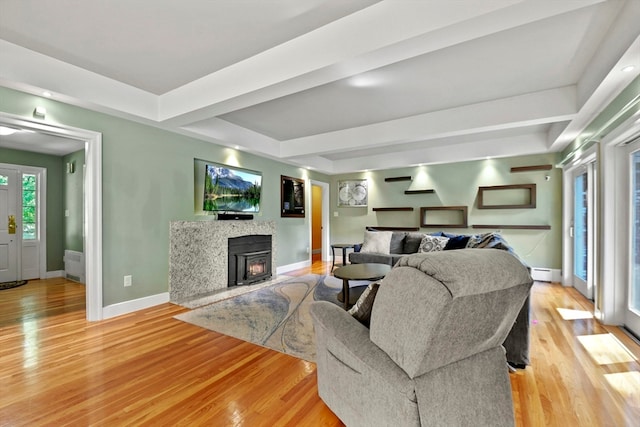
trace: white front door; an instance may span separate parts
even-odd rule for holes
[[[17,255],[19,239],[21,230],[17,229],[20,221],[19,214],[17,207],[18,175],[16,171],[8,169],[0,169],[0,283],[18,280]]]

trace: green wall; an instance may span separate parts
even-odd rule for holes
[[[538,155],[434,165],[333,176],[331,180],[331,242],[362,242],[365,226],[418,227],[420,223],[420,206],[468,206],[468,228],[421,228],[422,232],[444,231],[463,234],[474,234],[494,231],[469,228],[474,224],[550,225],[552,230],[514,230],[504,229],[501,233],[523,260],[533,267],[561,268],[562,173],[560,169],[520,173],[510,173],[511,167],[545,164],[555,165],[558,159],[554,154]],[[536,183],[537,203],[535,209],[477,209],[477,194],[479,186],[487,186]],[[368,179],[369,199],[367,208],[337,207],[337,191],[339,179]],[[412,212],[373,212],[375,207],[414,207]],[[404,191],[408,190],[435,189],[435,194],[404,195]],[[384,177],[411,176],[413,181],[385,182]],[[545,178],[546,174],[551,178],[548,182]]]
[[[0,148],[0,163],[4,163],[45,168],[47,171],[47,216],[47,271],[53,271],[64,270],[64,265],[63,258],[64,254],[63,231],[64,227],[63,198],[63,161],[61,157],[24,151]]]
[[[47,109],[47,122],[67,125],[102,133],[103,178],[103,302],[105,306],[168,291],[169,222],[175,220],[211,220],[211,218],[194,214],[194,181],[193,168],[194,157],[263,172],[263,190],[261,211],[256,220],[276,220],[278,252],[275,266],[281,266],[308,260],[309,234],[309,216],[302,219],[279,218],[280,174],[329,182],[328,176],[204,141],[176,134],[149,126],[5,88],[0,88],[0,111],[29,118],[37,104]],[[124,288],[123,275],[132,275],[132,286]]]
[[[83,150],[64,156],[62,160],[64,171],[63,179],[64,209],[68,214],[65,213],[64,224],[64,249],[83,252],[84,248],[83,232],[84,214],[83,206],[84,198],[84,176],[83,171],[85,160],[85,152]],[[68,164],[72,164],[74,169],[73,173],[66,170]]]
[[[275,266],[282,266],[308,260],[310,218],[279,218],[280,175],[312,179],[331,183],[331,242],[361,241],[366,225],[417,226],[419,206],[466,205],[470,208],[469,223],[527,223],[552,225],[551,231],[504,230],[503,235],[531,266],[560,268],[561,174],[559,170],[511,174],[508,167],[545,163],[556,164],[557,158],[552,155],[534,156],[409,168],[329,177],[322,174],[138,123],[5,88],[0,88],[0,111],[29,118],[37,104],[47,108],[46,121],[100,132],[103,140],[103,295],[104,306],[168,291],[169,222],[175,220],[207,221],[212,218],[194,214],[194,159],[201,159],[263,172],[263,188],[261,210],[255,219],[276,221],[278,252]],[[59,159],[56,174],[49,182],[49,198],[61,200],[60,206],[49,211],[60,215],[57,220],[59,236],[50,240],[60,242],[58,252],[51,251],[50,256],[61,263],[64,246],[77,247],[82,235],[63,217],[65,208],[70,210],[70,218],[79,219],[77,187],[70,182],[80,176],[80,165],[76,163],[76,173],[69,179],[69,191],[62,193],[65,160]],[[478,211],[475,207],[477,187],[481,185],[496,185],[535,182],[538,187],[538,208],[532,209]],[[368,177],[370,187],[369,208],[337,208],[336,190],[338,179]],[[411,206],[417,208],[411,213],[372,212],[372,207]],[[410,184],[413,189],[427,186],[436,190],[436,194],[407,196],[402,193]],[[385,183],[383,177],[413,175],[413,182]],[[133,275],[133,286],[124,288],[123,275]],[[461,230],[449,229],[470,234],[475,231],[471,228]],[[50,269],[61,269],[61,265],[51,265]],[[546,174],[551,176],[550,182],[543,179]]]

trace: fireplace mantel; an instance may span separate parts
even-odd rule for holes
[[[259,234],[272,235],[272,254],[274,265],[276,260],[276,227],[274,221],[171,221],[170,226],[169,276],[170,301],[181,302],[196,296],[214,292],[227,288],[228,248],[228,238]]]

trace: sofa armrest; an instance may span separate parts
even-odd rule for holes
[[[316,301],[311,306],[311,313],[316,331],[317,345],[318,371],[319,375],[324,374],[320,372],[322,364],[320,360],[329,354],[354,371],[365,376],[375,376],[382,379],[387,385],[391,386],[411,400],[415,400],[414,384],[405,372],[383,351],[369,339],[369,330],[355,319],[346,311],[334,304],[324,301]]]

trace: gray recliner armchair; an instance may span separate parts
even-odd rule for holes
[[[327,302],[314,302],[311,308],[316,333],[318,386],[320,397],[347,426],[514,426],[514,419],[510,383],[503,343],[529,293],[532,281],[528,271],[515,257],[504,251],[492,249],[465,249],[454,251],[411,255],[402,259],[382,281],[374,302],[369,330],[339,307]]]

